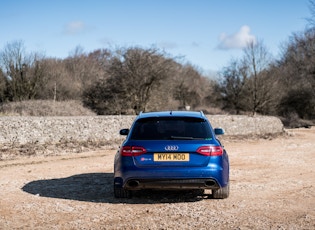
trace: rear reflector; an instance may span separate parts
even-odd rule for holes
[[[145,148],[137,146],[123,146],[120,151],[122,156],[138,156],[147,152]]]
[[[223,148],[220,146],[201,146],[203,147],[199,147],[196,152],[202,155],[209,156],[221,156],[223,153]]]

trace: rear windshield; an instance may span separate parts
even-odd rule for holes
[[[136,140],[172,140],[170,139],[187,140],[210,139],[212,138],[211,131],[210,127],[207,121],[203,119],[197,118],[178,117],[172,118],[167,117],[165,118],[158,117],[156,118],[151,118],[139,119],[135,124],[132,130],[131,139]]]

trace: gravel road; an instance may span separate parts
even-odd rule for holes
[[[40,156],[0,161],[0,229],[315,229],[315,141],[315,127],[311,129],[304,129],[288,130],[289,135],[278,137],[273,139],[223,140],[225,147],[229,153],[231,165],[231,191],[229,199],[215,200],[207,196],[201,197],[192,193],[174,192],[137,192],[132,199],[114,199],[112,187],[113,169],[114,150],[101,150],[76,154],[48,157]]]

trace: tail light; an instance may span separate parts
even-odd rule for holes
[[[203,147],[199,147],[196,152],[202,155],[209,156],[221,156],[223,153],[223,148],[220,146],[201,146]]]
[[[136,146],[123,146],[120,151],[122,156],[138,156],[147,152],[145,148]]]

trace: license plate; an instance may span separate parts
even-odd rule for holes
[[[189,161],[189,153],[154,153],[154,161]]]

